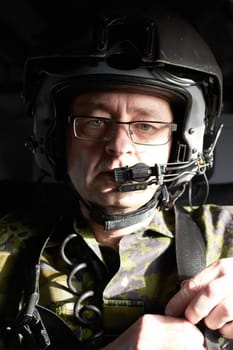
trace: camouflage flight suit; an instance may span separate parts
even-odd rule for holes
[[[110,248],[102,246],[95,240],[89,228],[79,224],[79,220],[75,219],[73,232],[64,232],[62,240],[52,236],[45,248],[40,259],[40,305],[51,310],[63,319],[81,341],[85,341],[95,336],[102,338],[104,333],[110,340],[122,332],[140,316],[145,313],[163,314],[166,304],[179,287],[179,280],[177,270],[175,251],[175,223],[173,210],[161,212],[156,210],[154,218],[149,226],[123,237],[119,245],[119,254]],[[193,219],[199,226],[206,242],[206,260],[208,264],[221,258],[233,256],[233,207],[229,206],[222,207],[213,205],[206,205],[196,210],[188,208]],[[2,218],[0,222],[0,282],[0,316],[2,312],[9,287],[11,272],[21,248],[27,246],[27,241],[32,238],[36,240],[41,234],[40,230],[9,215]],[[219,336],[219,342],[224,350],[224,339]],[[63,240],[69,234],[67,242],[60,247]],[[95,344],[93,348],[100,348]],[[17,292],[13,290],[12,295]]]

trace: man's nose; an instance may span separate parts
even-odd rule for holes
[[[126,154],[134,153],[135,149],[135,145],[131,139],[129,132],[129,126],[127,125],[119,125],[119,124],[115,126],[115,129],[112,137],[110,141],[107,142],[105,148],[107,153],[112,154],[121,154],[128,153]]]

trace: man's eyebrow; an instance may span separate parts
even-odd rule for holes
[[[110,109],[109,106],[107,102],[95,101],[89,101],[88,103],[85,101],[79,101],[79,102],[73,105],[73,109],[75,107],[89,109],[99,109],[107,112],[111,111],[111,107]]]
[[[155,108],[145,107],[136,107],[133,111],[134,115],[140,118],[140,115],[143,119],[147,118],[151,120],[151,119],[158,120],[162,119],[164,117],[163,113],[162,113],[160,108],[156,107]]]
[[[155,108],[143,107],[136,107],[132,109],[134,110],[133,111],[139,114],[144,114],[142,115],[148,116],[146,115],[150,116],[152,115],[153,117],[154,114],[159,112],[159,108]]]

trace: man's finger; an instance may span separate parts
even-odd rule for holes
[[[192,278],[186,281],[182,282],[181,288],[171,299],[168,303],[165,310],[166,315],[174,316],[175,317],[180,316],[184,314],[186,308],[189,304],[200,292],[200,291],[204,289],[213,281],[224,275],[230,267],[232,270],[232,259],[223,259],[210,265],[202,271]]]

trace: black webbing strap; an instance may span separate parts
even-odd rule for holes
[[[177,266],[179,277],[181,281],[190,278],[202,270],[206,267],[206,246],[204,238],[202,233],[197,223],[193,220],[191,216],[185,209],[181,207],[175,206],[175,215],[176,231],[175,235],[176,245],[176,252]],[[206,328],[203,322],[201,322],[200,327],[203,331],[205,335],[206,343],[207,350],[221,350],[225,349],[229,350],[233,349],[233,341],[228,340],[228,344],[224,344],[222,348],[218,343],[218,340],[220,336],[219,332],[210,330]]]
[[[180,280],[182,281],[190,278],[202,270],[206,267],[206,251],[205,242],[202,234],[200,230],[195,221],[191,218],[190,214],[181,207],[175,206],[175,217],[176,231],[175,235],[176,243],[176,253],[177,267]]]

